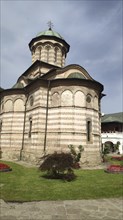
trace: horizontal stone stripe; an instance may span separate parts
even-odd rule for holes
[[[41,113],[41,117],[42,116],[46,114],[46,108],[39,107],[34,109],[29,109],[31,110],[27,112],[26,115],[27,116],[29,116],[31,113],[31,111],[33,115],[38,115],[39,114],[40,115]]]
[[[41,125],[40,128],[38,124],[38,127],[36,127],[32,126],[32,132],[37,132],[37,133],[41,132],[44,133],[45,129],[44,131],[45,127],[45,125]],[[25,128],[25,132],[29,132],[29,126],[26,126]]]
[[[23,126],[21,129],[20,127],[16,128],[6,127],[8,128],[3,128],[1,134],[3,135],[9,133],[10,134],[14,134],[18,133],[19,135],[19,133],[22,134],[23,130]]]
[[[71,144],[76,145],[85,145],[86,143],[86,141],[81,139],[80,140],[68,139],[67,140],[61,140],[60,143],[60,149],[61,147],[61,141],[62,141],[62,145],[65,145],[67,146]],[[47,146],[49,142],[49,144],[51,149],[55,147],[54,146],[51,141],[51,139],[48,143],[47,141]],[[59,147],[59,142],[58,145]],[[65,147],[66,146],[64,146],[64,147]],[[58,149],[59,149],[59,148],[58,147]]]
[[[4,141],[4,143],[17,142],[22,142],[22,137],[20,138],[16,138],[14,139],[10,137],[7,139],[3,138],[2,140],[1,138],[1,143],[3,143]]]
[[[22,137],[22,131],[19,131],[15,132],[17,131],[12,132],[10,129],[10,131],[6,130],[8,131],[2,131],[1,134],[1,138],[5,137],[9,135],[13,136],[17,135],[21,135]]]
[[[52,109],[52,112],[50,108],[48,112],[49,117],[51,115],[57,114],[55,113],[60,114],[62,115],[60,116],[69,115],[73,115],[78,118],[78,117],[82,116],[86,118],[90,118],[88,117],[92,118],[95,118],[98,122],[98,117],[95,115],[94,114],[90,115],[86,114],[85,116],[85,111],[81,112],[83,111],[77,112],[73,110],[75,109],[68,109],[66,110],[65,108],[63,113],[60,108],[55,108],[57,109]]]
[[[12,116],[14,115],[11,115],[7,116],[9,115],[4,115],[1,119],[9,121],[11,121],[11,120],[19,117],[19,121],[20,120],[24,118],[24,115],[16,115]]]
[[[75,120],[85,120],[86,119],[85,115],[81,115],[80,117],[80,114],[77,118],[77,115],[76,117],[74,113],[69,114],[69,113],[62,115],[59,111],[58,113],[48,114],[48,119],[52,119],[53,118],[54,120],[55,116],[60,118],[61,119],[73,118]]]
[[[74,132],[70,131],[66,132],[64,131],[62,132],[57,132],[59,133],[55,132],[49,132],[47,135],[47,137],[58,137],[62,138],[62,137],[67,139],[67,137],[75,137],[76,138],[81,137],[85,137],[86,135],[87,134],[81,131]]]
[[[3,126],[9,126],[14,124],[15,125],[19,125],[17,124],[22,125],[23,125],[23,120],[19,121],[18,120],[10,121],[8,122],[7,120],[3,122]]]
[[[5,142],[3,142],[2,141],[1,146],[2,149],[9,147],[9,150],[12,146],[16,149],[17,147],[21,147],[22,146],[22,142],[7,142],[9,143]],[[4,148],[3,147],[4,145]]]
[[[6,140],[6,141],[11,139],[12,140],[16,139],[21,140],[22,140],[22,132],[20,133],[15,133],[11,135],[10,133],[3,133],[1,137],[1,140]]]
[[[66,127],[60,128],[60,127],[56,125],[57,126],[49,127],[48,128],[48,132],[53,132],[51,131],[56,132],[70,132],[75,133],[82,132],[82,134],[85,130],[86,129],[81,127],[75,128],[74,126],[72,127],[73,126],[68,127],[64,128]]]

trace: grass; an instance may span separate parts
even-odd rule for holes
[[[42,177],[44,173],[40,172],[37,168],[28,168],[12,162],[7,162],[1,161],[11,166],[12,170],[11,172],[6,172],[0,173],[1,186],[0,188],[1,192],[0,197],[6,201],[17,201],[21,202],[26,201],[51,200],[75,200],[88,199],[111,198],[117,198],[123,196],[123,188],[122,190],[123,182],[123,174],[108,174],[103,171],[105,170],[75,170],[75,174],[77,175],[77,180],[70,182],[65,182],[61,180],[46,179]]]

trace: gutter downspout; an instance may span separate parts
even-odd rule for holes
[[[46,111],[46,115],[45,128],[44,142],[44,155],[46,153],[46,149],[47,135],[47,129],[48,117],[48,113],[49,99],[49,93],[50,85],[50,81],[48,81],[48,85],[47,94],[47,98]]]
[[[18,159],[22,160],[22,154],[24,147],[24,137],[25,129],[26,115],[26,107],[29,95],[28,93],[27,96],[25,103],[24,117],[23,130],[22,142],[22,146],[20,150],[20,158]]]

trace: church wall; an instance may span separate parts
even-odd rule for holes
[[[52,88],[51,93],[49,110],[48,111],[48,115],[47,138],[47,152],[59,151],[68,150],[68,144],[72,144],[75,146],[83,145],[85,150],[83,155],[85,155],[83,159],[84,162],[88,160],[89,162],[92,155],[96,160],[100,161],[100,147],[101,143],[100,136],[99,109],[99,105],[96,99],[96,103],[94,98],[98,99],[96,91],[82,87],[77,87],[72,86],[66,87],[62,86],[59,90],[56,88]],[[87,120],[91,121],[91,140],[87,142]],[[88,93],[91,97],[91,103],[86,100]]]
[[[0,116],[2,123],[1,131],[0,134],[1,138],[0,142],[2,151],[2,157],[5,158],[13,159],[21,157],[20,156],[20,150],[22,146],[23,127],[24,115],[24,105],[25,99],[24,95],[12,95],[8,96],[5,96],[3,100],[2,101],[3,108]]]
[[[99,109],[98,96],[97,92],[93,89],[89,89],[85,87],[79,86],[59,86],[59,89],[54,87],[50,88],[49,93],[47,88],[40,87],[30,90],[29,94],[25,97],[21,96],[13,96],[5,97],[4,104],[4,112],[2,112],[2,132],[1,145],[4,150],[3,152],[3,156],[11,158],[20,158],[20,152],[22,149],[22,158],[23,160],[36,162],[40,156],[41,157],[44,152],[44,147],[47,153],[52,153],[55,151],[68,151],[68,145],[71,144],[75,146],[83,145],[84,151],[82,159],[82,163],[88,163],[88,161],[92,161],[91,157],[96,158],[92,160],[99,160],[100,140],[100,130]],[[87,141],[87,122],[89,119],[91,122],[91,136],[90,141]],[[47,103],[48,105],[48,112],[47,109]],[[48,97],[48,103],[46,102]]]
[[[48,89],[40,87],[42,88],[38,88],[29,93],[28,99],[26,107],[25,126],[24,136],[24,140],[23,151],[22,156],[23,160],[31,161],[36,162],[37,158],[41,157],[42,154],[44,150],[44,143],[45,133],[46,119],[46,115],[47,95],[47,90]],[[32,101],[33,98],[33,103]]]

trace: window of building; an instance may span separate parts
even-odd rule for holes
[[[29,100],[30,106],[33,106],[34,100],[33,96],[30,96]]]
[[[2,120],[0,120],[0,133],[2,130]]]
[[[39,46],[38,48],[39,60],[41,60],[41,57],[42,47]]]
[[[46,49],[47,56],[46,54],[47,58],[46,56],[46,61],[49,62],[49,56],[50,46],[47,46]]]
[[[57,46],[56,48],[55,46],[55,58],[54,62],[57,63],[58,50]]]
[[[30,117],[29,120],[29,138],[31,138],[32,128],[32,117]]]
[[[87,120],[87,141],[90,142],[91,140],[91,120]]]
[[[88,94],[86,98],[87,103],[91,103],[91,96]]]

